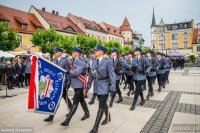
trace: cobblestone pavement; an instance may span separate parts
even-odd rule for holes
[[[110,123],[104,126],[100,126],[99,131],[101,133],[136,133],[140,132],[143,133],[147,133],[184,132],[200,132],[200,68],[187,68],[183,70],[171,71],[170,78],[170,84],[166,85],[166,89],[164,89],[160,92],[157,91],[158,86],[154,84],[154,89],[155,93],[154,97],[150,97],[143,106],[139,105],[139,99],[136,108],[134,111],[130,111],[129,109],[132,103],[133,96],[132,94],[129,98],[126,94],[128,90],[121,89],[123,97],[123,102],[119,103],[120,104],[116,103],[118,97],[116,96],[115,102],[112,108],[110,109],[112,120]],[[43,122],[43,119],[48,116],[44,114],[38,114],[27,111],[27,98],[28,88],[19,88],[9,91],[8,90],[9,95],[17,95],[10,98],[0,99],[0,128],[11,127],[30,127],[36,132],[42,133],[51,132],[59,132],[88,133],[91,129],[93,125],[95,120],[98,107],[98,101],[96,100],[94,105],[89,105],[90,114],[90,118],[83,122],[79,121],[83,114],[81,107],[79,107],[71,122],[69,127],[64,128],[58,125],[65,119],[65,114],[67,113],[66,106],[63,100],[61,101],[61,105],[58,110],[53,123],[47,123]],[[190,128],[186,130],[180,129],[176,127],[177,125],[185,127],[189,126]],[[5,89],[0,90],[0,98],[5,94]],[[92,95],[92,89],[90,92],[86,101],[89,101]],[[69,95],[72,99],[73,94],[73,90],[69,89]],[[143,94],[146,96],[148,91],[146,89]],[[190,129],[195,126],[197,128]],[[3,88],[5,86],[0,86]],[[123,85],[120,87],[123,88]]]

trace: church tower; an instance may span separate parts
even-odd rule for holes
[[[153,9],[153,13],[151,27],[150,26],[151,30],[151,49],[155,49],[156,48],[155,44],[156,46],[156,41],[155,43],[156,39],[156,31],[157,27],[155,19],[154,11],[154,7]]]
[[[130,26],[130,24],[127,18],[125,16],[125,18],[121,27],[120,28],[121,33],[122,35],[125,39],[125,44],[129,44],[132,45],[133,43],[133,32]]]

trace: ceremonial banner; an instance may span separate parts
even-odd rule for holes
[[[41,57],[33,55],[31,61],[32,59],[32,68],[31,75],[29,92],[28,101],[28,108],[29,110],[33,110],[36,112],[40,112],[54,114],[57,109],[58,105],[59,105],[63,90],[63,84],[65,76],[65,70],[56,65],[49,61]]]

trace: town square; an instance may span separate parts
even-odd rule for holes
[[[196,133],[200,132],[200,38],[200,22],[198,0],[170,0],[166,1],[158,0],[126,0],[122,1],[110,0],[104,0],[72,1],[68,0],[48,1],[35,0],[29,1],[23,0],[19,1],[15,0],[2,0],[0,3],[0,133],[121,133],[183,133],[187,132],[192,133]]]

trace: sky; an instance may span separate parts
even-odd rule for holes
[[[51,12],[53,10],[58,11],[60,16],[66,16],[69,12],[75,15],[91,20],[98,22],[96,23],[105,22],[111,24],[117,27],[121,26],[126,15],[128,19],[130,24],[133,31],[137,31],[143,34],[143,38],[145,39],[145,45],[150,47],[150,26],[152,21],[153,7],[155,12],[156,24],[159,24],[162,16],[165,24],[175,23],[189,21],[194,18],[195,25],[200,22],[200,0],[0,0],[1,5],[7,6],[29,12],[28,11],[31,5],[33,5],[37,8],[42,9],[40,8],[45,7],[47,11]]]

